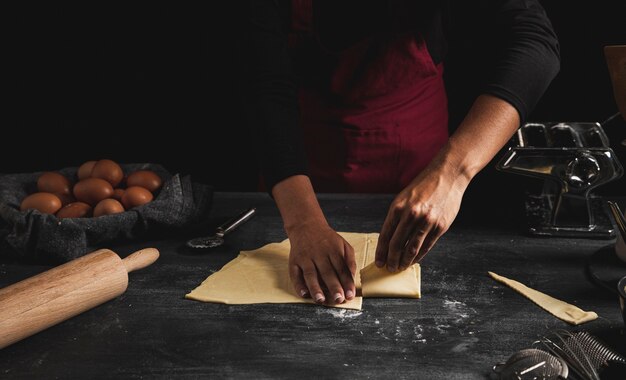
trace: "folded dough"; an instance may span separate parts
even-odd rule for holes
[[[578,325],[590,321],[595,320],[598,316],[594,311],[586,312],[575,306],[554,298],[538,291],[528,287],[521,283],[504,277],[492,272],[488,272],[491,277],[497,281],[505,284],[529,299],[548,312],[560,319],[574,325]]]
[[[420,287],[420,268],[419,264],[415,264],[403,271],[394,273],[390,273],[386,268],[378,268],[373,262],[360,271],[362,286],[362,297],[369,297],[406,298],[421,298]]]
[[[302,298],[296,295],[290,282],[288,271],[288,260],[290,245],[288,239],[278,243],[272,243],[252,251],[242,251],[239,256],[227,264],[219,271],[211,275],[199,286],[184,297],[190,299],[207,302],[235,304],[278,303],[315,303],[312,299]],[[393,274],[370,265],[371,268],[366,268],[374,259],[378,237],[377,233],[338,233],[351,244],[355,251],[357,270],[355,281],[357,289],[361,289],[362,277],[371,284],[364,284],[362,291],[372,297],[406,297],[419,298],[420,286],[420,277],[419,266],[414,266],[402,272]],[[354,299],[339,305],[329,304],[325,306],[361,310],[363,297],[355,297]]]

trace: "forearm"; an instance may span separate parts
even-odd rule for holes
[[[481,95],[476,100],[463,121],[433,162],[435,166],[439,165],[451,171],[469,182],[476,174],[486,166],[507,142],[519,127],[520,121],[519,113],[512,105],[505,101],[490,95]]]
[[[380,267],[386,264],[389,271],[403,270],[413,263],[420,261],[446,231],[455,219],[459,209],[463,195],[470,181],[497,153],[516,130],[520,120],[518,111],[510,104],[498,98],[488,95],[480,95],[464,120],[445,146],[422,173],[394,199],[381,231],[376,252],[376,265]]]
[[[303,175],[296,175],[287,178],[276,184],[272,189],[272,194],[281,214],[286,232],[289,236],[290,231],[296,227],[308,224],[319,223],[327,226],[327,222],[319,205],[309,178]]]
[[[289,259],[289,270],[290,278],[297,294],[303,297],[310,297],[320,304],[326,302],[338,304],[354,298],[356,291],[354,280],[356,265],[354,251],[350,245],[328,225],[320,207],[308,177],[303,175],[295,175],[278,182],[272,189],[272,194],[280,211],[291,245]]]

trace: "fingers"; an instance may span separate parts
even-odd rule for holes
[[[345,254],[344,257],[346,264],[351,272],[353,279],[356,274],[357,266],[354,249],[353,248],[348,242],[344,241],[344,250]]]
[[[318,303],[328,302],[338,304],[342,303],[347,299],[349,300],[354,298],[356,294],[354,279],[354,274],[356,271],[356,262],[353,249],[348,243],[344,241],[344,255],[332,255],[320,257],[313,265],[313,269],[303,271],[304,285],[308,290],[308,294],[312,294],[314,299]],[[298,282],[298,276],[299,268],[295,266],[297,268],[291,270],[292,281],[294,281],[294,286],[301,296],[305,297],[301,291],[302,282]]]
[[[306,239],[300,240],[295,236],[293,240],[289,260],[289,275],[296,293],[303,298],[310,297],[317,303],[343,303],[347,299],[353,299],[356,295],[356,289],[354,278],[356,271],[356,260],[354,251],[348,242],[335,232],[329,229],[328,231],[321,231],[322,234],[328,232],[327,236],[320,240],[318,239],[316,244],[310,244]]]
[[[430,235],[428,230],[430,226],[422,222],[414,231],[408,243],[403,251],[400,259],[399,266],[400,270],[404,270],[410,266],[414,261],[417,256],[420,249],[423,245],[424,241],[427,240]]]
[[[298,295],[304,298],[309,298],[310,294],[309,290],[303,276],[302,270],[296,265],[289,265],[289,272],[291,281],[295,290]]]
[[[318,271],[315,265],[311,262],[302,268],[302,273],[307,287],[311,296],[315,302],[320,304],[325,302],[326,300],[318,279]]]
[[[390,272],[394,272],[398,269],[402,255],[413,230],[413,220],[407,216],[403,216],[394,232],[389,244],[387,259],[387,268]]]
[[[412,262],[415,263],[420,262],[423,258],[432,248],[436,243],[441,236],[445,233],[445,229],[438,227],[434,227],[430,232],[423,242],[417,254]]]
[[[344,243],[344,257],[337,255],[330,256],[330,260],[333,267],[338,277],[344,293],[346,299],[350,299],[354,298],[355,292],[355,287],[353,273],[352,269],[349,267],[347,255],[348,257],[349,255],[347,248],[350,247],[348,243]],[[353,259],[355,265],[357,264]]]
[[[445,232],[449,226],[438,208],[426,205],[416,205],[408,206],[400,202],[392,205],[383,226],[376,254],[376,265],[380,267],[386,263],[387,269],[391,272],[407,269],[412,264],[421,260]]]
[[[345,302],[345,296],[343,288],[341,283],[338,277],[338,274],[335,269],[329,258],[326,260],[321,260],[315,263],[321,278],[328,291],[329,298],[328,302],[337,304]]]
[[[400,220],[400,214],[396,208],[392,206],[390,209],[384,222],[380,233],[375,256],[375,265],[379,267],[383,267],[387,261],[389,246],[391,240],[393,236],[397,226]]]

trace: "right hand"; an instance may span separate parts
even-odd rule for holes
[[[317,304],[328,303],[340,304],[347,300],[353,299],[356,294],[354,279],[356,268],[356,264],[354,251],[350,244],[333,230],[326,222],[310,222],[294,226],[287,231],[290,240],[291,248],[289,259],[289,270],[291,281],[298,295],[304,298],[313,298]]]

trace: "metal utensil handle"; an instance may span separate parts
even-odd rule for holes
[[[255,208],[251,208],[226,222],[218,227],[215,233],[220,236],[223,236],[227,234],[249,219],[255,214],[256,210]]]
[[[620,231],[623,240],[626,242],[626,219],[620,209],[616,202],[608,201],[609,206],[611,211]]]

